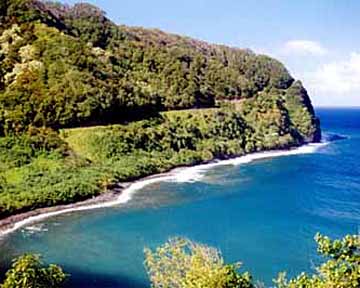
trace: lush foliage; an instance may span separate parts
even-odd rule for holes
[[[294,81],[283,65],[274,59],[245,50],[216,45],[158,31],[116,25],[108,19],[103,11],[89,4],[64,5],[60,3],[31,0],[4,0],[0,6],[0,218],[37,208],[70,203],[96,196],[110,188],[118,181],[126,181],[159,172],[163,172],[180,165],[188,165],[219,158],[225,158],[261,150],[287,148],[320,139],[320,128],[307,93],[299,81]]]
[[[317,268],[317,273],[310,275],[303,273],[293,279],[287,280],[285,273],[280,273],[275,282],[278,288],[355,288],[360,287],[360,235],[348,235],[340,240],[332,240],[328,237],[317,234],[315,238],[318,244],[318,253],[330,259]]]
[[[86,166],[81,160],[71,155],[67,144],[60,138],[58,133],[48,129],[43,129],[31,128],[26,133],[16,136],[12,135],[0,138],[0,218],[8,216],[14,213],[41,207],[72,202],[88,198],[98,193],[101,188],[96,172],[85,169],[79,169]]]
[[[50,288],[48,287],[56,288],[60,288],[64,282],[66,280],[67,276],[58,265],[50,265],[46,268],[38,255],[26,254],[14,260],[12,267],[6,274],[6,278],[3,284],[0,284],[0,288]]]
[[[189,240],[175,237],[153,251],[149,249],[145,249],[145,265],[153,287],[159,287],[163,288],[168,287],[184,288],[195,287],[199,288],[204,287],[256,287],[252,283],[250,274],[246,273],[241,274],[238,272],[239,264],[234,264],[226,265],[220,253],[217,249],[193,242]],[[303,273],[292,279],[286,280],[286,273],[280,273],[277,279],[274,281],[277,288],[355,288],[360,287],[360,235],[348,235],[339,240],[332,240],[328,237],[317,234],[315,238],[318,245],[318,250],[319,254],[325,257],[326,261],[317,268],[315,274],[311,275]]]
[[[164,110],[206,107],[214,107],[216,102],[224,100],[238,100],[256,97],[261,92],[275,88],[285,93],[294,81],[282,64],[267,56],[254,54],[250,51],[209,44],[195,40],[154,30],[137,29],[116,25],[107,19],[103,11],[89,4],[78,4],[72,7],[56,3],[44,3],[33,0],[6,0],[0,9],[4,12],[6,21],[1,21],[0,38],[0,123],[3,134],[26,130],[29,125],[40,127],[45,126],[54,128],[125,121],[152,116],[156,112]],[[305,111],[305,115],[298,115],[314,120],[313,111]],[[311,107],[311,103],[305,100],[304,105]],[[305,131],[310,136],[312,131]]]
[[[176,238],[170,240],[166,243],[154,251],[145,248],[145,263],[153,288],[162,288],[168,287],[177,288],[249,288],[254,287],[251,282],[251,276],[247,273],[240,274],[237,270],[239,269],[241,263],[229,264],[224,264],[224,261],[220,253],[217,249],[193,242],[187,239]]]
[[[145,248],[145,265],[153,288],[243,288],[264,287],[253,283],[251,275],[247,272],[239,273],[240,263],[226,264],[223,259],[220,250],[182,238],[173,238],[154,250]],[[315,238],[318,245],[318,251],[320,255],[324,256],[326,261],[317,268],[315,274],[311,275],[303,273],[289,280],[286,277],[286,273],[280,273],[278,277],[274,282],[277,288],[356,288],[360,286],[360,235],[348,235],[338,240],[332,240],[328,237],[317,234]],[[67,277],[60,267],[55,265],[44,266],[39,256],[28,254],[14,260],[12,267],[6,274],[6,279],[0,287],[5,288],[34,288],[61,287]]]
[[[151,119],[133,122],[129,124],[67,129],[61,130],[60,134],[45,128],[31,128],[25,133],[0,138],[0,218],[16,213],[53,205],[70,203],[91,197],[109,189],[117,182],[125,181],[165,171],[177,166],[195,164],[217,158],[227,158],[259,150],[287,147],[301,143],[301,137],[297,138],[292,135],[292,127],[282,128],[273,123],[279,114],[274,112],[274,119],[271,123],[245,120],[239,111],[228,108],[221,109],[208,109],[165,112]],[[274,135],[277,128],[279,133],[275,138]]]

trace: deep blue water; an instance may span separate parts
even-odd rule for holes
[[[242,261],[244,270],[249,270],[255,278],[269,285],[278,272],[286,270],[291,276],[305,270],[310,272],[319,261],[313,237],[317,231],[333,237],[340,237],[348,233],[357,234],[360,222],[360,109],[318,109],[317,114],[321,117],[323,132],[344,135],[346,139],[332,142],[311,154],[289,156],[258,161],[246,165],[217,167],[207,172],[204,178],[194,183],[160,183],[149,186],[137,193],[129,203],[120,207],[95,210],[56,217],[35,225],[43,231],[34,233],[27,229],[22,229],[8,236],[0,242],[0,264],[4,270],[10,259],[27,251],[41,253],[47,262],[58,263],[71,275],[68,287],[147,287],[148,283],[143,265],[143,247],[157,247],[171,236],[182,236],[220,248],[227,262]]]

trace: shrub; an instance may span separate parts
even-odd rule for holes
[[[323,256],[330,259],[317,268],[315,274],[311,275],[304,273],[302,273],[293,279],[287,280],[285,273],[280,273],[277,279],[274,281],[278,288],[356,288],[360,287],[360,235],[348,235],[340,240],[332,240],[328,237],[318,234],[314,237],[318,245],[318,252]]]
[[[63,271],[61,267],[52,264],[46,267],[43,263],[38,255],[26,254],[14,260],[12,267],[6,274],[6,278],[4,282],[1,286],[1,288],[50,288],[48,287],[56,288],[60,288],[63,284],[67,277],[67,275]]]
[[[254,287],[251,281],[251,276],[247,273],[241,274],[237,271],[241,263],[229,264],[231,265],[224,264],[224,261],[220,253],[217,249],[193,242],[187,239],[178,238],[174,238],[155,250],[145,249],[145,265],[153,287],[158,288],[172,287],[173,288],[237,288],[249,288]]]

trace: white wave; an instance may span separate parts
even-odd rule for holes
[[[218,166],[223,162],[218,160],[207,164],[201,164],[199,165],[182,168],[176,168],[169,173],[171,176],[168,181],[175,182],[183,183],[188,182],[193,182],[200,181],[203,176],[205,172],[214,167]]]
[[[232,165],[235,166],[250,163],[257,160],[285,156],[297,155],[314,153],[320,148],[327,145],[329,143],[311,143],[294,149],[288,150],[274,150],[254,153],[230,159],[224,160],[218,160],[207,164],[203,164],[195,166],[184,168],[177,168],[172,171],[173,177],[169,177],[169,181],[180,182],[193,182],[200,181],[206,172],[207,171],[215,167],[220,166]]]
[[[133,183],[128,187],[123,190],[120,195],[116,201],[114,201],[114,205],[127,203],[127,202],[131,200],[133,194],[138,191],[149,185],[153,184],[154,183],[170,181],[173,177],[169,174],[158,174],[160,175],[156,176],[142,180],[137,181]]]
[[[224,161],[230,162],[228,163],[230,164],[237,165],[249,163],[258,160],[262,159],[279,157],[284,156],[298,155],[303,154],[308,154],[316,152],[318,149],[328,144],[329,143],[312,143],[302,146],[301,146],[295,149],[287,150],[277,150],[261,152],[249,154],[244,156]]]
[[[222,160],[218,160],[207,164],[203,164],[184,168],[176,168],[168,173],[158,175],[134,182],[128,187],[123,190],[117,199],[108,202],[78,207],[68,208],[62,210],[50,212],[30,217],[17,222],[10,228],[0,232],[0,238],[21,228],[30,224],[52,217],[68,213],[111,207],[127,203],[131,200],[134,193],[149,185],[160,182],[179,182],[179,183],[200,181],[208,170],[218,166],[231,165],[239,165],[249,163],[256,160],[285,156],[304,154],[314,153],[320,148],[328,144],[329,143],[312,143],[290,150],[277,150],[254,153],[232,159]]]
[[[25,227],[22,231],[23,232],[26,234],[31,235],[37,233],[43,232],[47,232],[48,231],[48,227],[47,229],[44,224],[37,224],[39,225],[34,225]]]

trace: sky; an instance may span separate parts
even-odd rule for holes
[[[65,3],[72,4],[79,2],[86,2],[94,4],[104,10],[109,18],[118,24],[156,28],[169,32],[189,36],[214,43],[223,44],[241,48],[250,48],[255,52],[272,56],[283,62],[294,77],[301,80],[307,89],[315,106],[360,106],[360,0],[304,0],[300,1],[286,0],[181,0],[176,1],[164,0],[90,0],[86,1],[72,0],[61,0]]]

